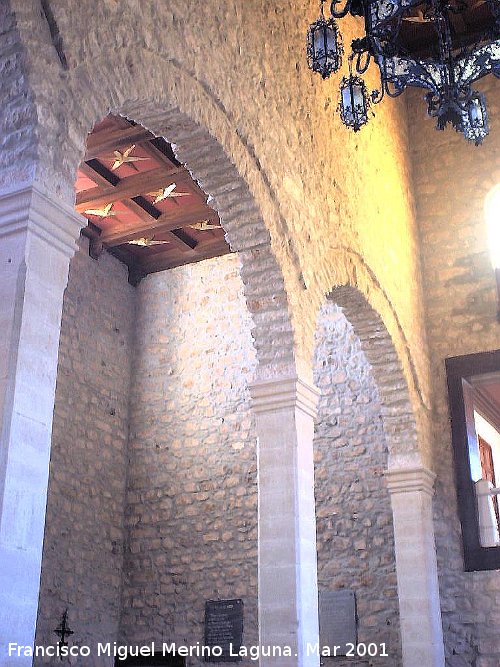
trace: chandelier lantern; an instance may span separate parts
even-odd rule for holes
[[[340,69],[342,61],[343,47],[341,36],[337,25],[333,17],[326,20],[324,14],[324,4],[325,0],[321,0],[321,9],[319,19],[311,25],[308,32],[307,47],[308,62],[309,66],[314,72],[318,72],[324,79]]]
[[[337,21],[348,15],[363,17],[364,35],[352,41],[349,59],[349,75],[341,80],[339,110],[343,124],[357,132],[368,120],[368,110],[371,104],[378,104],[386,96],[397,97],[410,86],[425,89],[428,114],[436,119],[436,128],[442,131],[449,124],[478,146],[489,133],[485,96],[471,88],[474,82],[491,73],[500,79],[500,0],[345,0],[345,4],[335,0],[330,4],[330,17],[326,19],[322,0],[320,18],[309,27],[307,42],[308,66],[325,79],[340,68],[343,54],[342,40]],[[368,93],[361,77],[369,67],[372,60],[378,68],[380,76],[380,89]]]
[[[340,100],[338,109],[343,123],[355,131],[359,131],[361,127],[367,123],[368,119],[368,113],[370,102],[365,84],[363,80],[360,76],[354,76],[350,70],[349,76],[342,79],[340,90]]]

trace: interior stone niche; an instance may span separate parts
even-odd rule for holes
[[[401,664],[401,648],[392,515],[389,494],[382,475],[387,466],[388,448],[383,427],[380,396],[371,367],[363,351],[360,340],[339,306],[331,300],[326,300],[320,310],[315,338],[314,381],[321,392],[314,441],[318,568],[318,587],[320,591],[350,589],[356,592],[359,642],[385,643],[392,664]],[[366,664],[366,659],[359,659],[359,663],[351,659],[336,659],[335,664]]]

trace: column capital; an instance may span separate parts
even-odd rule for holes
[[[314,419],[317,415],[317,408],[320,392],[315,386],[301,379],[296,375],[254,382],[249,387],[252,400],[252,406],[255,413],[264,413],[273,412],[286,408],[298,408]]]
[[[27,231],[37,236],[67,256],[72,257],[78,247],[77,242],[80,231],[87,223],[86,219],[77,213],[72,206],[54,196],[52,199],[34,186],[29,186],[18,190],[0,194],[0,237]]]
[[[419,491],[426,493],[431,496],[434,494],[434,482],[437,476],[432,471],[423,466],[418,467],[396,468],[390,468],[383,473],[385,477],[388,489],[391,495]]]

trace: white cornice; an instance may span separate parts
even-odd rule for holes
[[[255,382],[250,387],[250,391],[252,399],[252,407],[256,413],[266,413],[275,411],[286,408],[298,408],[313,418],[317,416],[317,405],[320,392],[315,386],[305,382],[296,376],[292,376],[264,381]]]
[[[17,233],[21,231],[29,231],[68,256],[72,256],[77,248],[77,242],[81,228],[87,224],[86,219],[80,215],[70,206],[62,201],[50,198],[33,186],[29,186],[19,190],[0,195],[0,237]]]

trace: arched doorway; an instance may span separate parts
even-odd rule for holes
[[[444,660],[431,504],[434,475],[422,465],[418,451],[416,426],[406,382],[392,341],[382,320],[355,287],[343,286],[333,290],[320,310],[316,338],[315,375],[321,394],[315,441],[318,538],[318,569],[320,590],[351,589],[359,600],[358,635],[362,644],[380,635],[379,645],[390,643],[393,651],[386,660],[402,660],[402,665],[418,665],[425,658],[428,664],[442,665]],[[413,631],[417,623],[420,629],[418,635]]]
[[[375,644],[370,648],[381,664],[390,659],[392,664],[401,664],[401,645],[392,513],[389,493],[382,478],[387,467],[388,449],[382,421],[380,393],[360,340],[341,308],[334,302],[335,290],[320,309],[316,334],[314,382],[321,391],[314,438],[316,518],[318,555],[318,585],[320,597],[340,591],[350,591],[356,598],[357,641],[363,645]],[[346,664],[353,664],[352,658],[346,658]]]
[[[197,174],[197,168],[209,179],[212,170],[205,165],[208,149],[212,166],[218,169],[211,195],[228,234],[229,239],[235,249],[239,250],[240,262],[227,270],[233,279],[236,271],[242,293],[247,282],[255,287],[246,296],[253,315],[253,339],[260,360],[268,375],[277,369],[289,368],[293,363],[292,329],[288,321],[287,301],[280,272],[271,251],[269,237],[248,189],[215,140],[197,126],[190,123],[186,116],[174,110],[164,122],[175,141],[176,156],[188,155],[188,166]],[[130,338],[132,327],[130,315],[134,299],[126,281],[123,270],[119,271],[114,262],[112,283],[117,289],[117,303],[111,305],[104,318],[106,332],[118,347],[126,346],[125,339]],[[102,433],[108,430],[105,422],[108,417],[117,417],[126,408],[126,392],[123,388],[117,388],[116,377],[105,370],[109,361],[95,349],[93,362],[101,364],[98,374],[107,375],[110,382],[104,402],[99,395],[94,402],[97,420],[100,410],[106,413]],[[87,293],[79,293],[78,289],[67,292],[69,308],[99,309],[97,299],[92,305],[92,296],[103,287],[99,280],[106,282],[109,278],[109,271],[103,266],[95,272],[93,280],[86,287]],[[73,577],[76,586],[83,586],[82,582],[78,583],[80,564],[74,571],[66,573],[69,578],[56,571],[50,585],[64,595],[58,599],[60,604],[65,602],[64,596]],[[96,463],[96,470],[105,468],[107,463],[115,465],[117,456],[122,458],[122,468],[126,467],[126,452],[122,447],[118,456],[109,450],[102,457],[99,451],[89,451],[91,463]],[[116,526],[108,526],[104,536],[111,553],[117,554],[121,548],[122,538],[115,532]],[[108,614],[110,607],[107,602],[97,614],[97,619],[106,619],[103,623],[111,631],[114,624],[112,616]],[[83,430],[64,434],[64,438],[75,438],[84,444],[88,434],[85,430],[92,427],[86,424]],[[244,482],[255,488],[255,467],[249,460],[245,473],[249,478]],[[72,346],[72,334],[78,334],[70,323],[65,334],[67,349]],[[255,372],[255,360],[253,357],[244,367],[249,376]],[[71,531],[71,506],[65,514],[67,520],[63,530]],[[114,488],[105,493],[118,495],[124,483],[116,481]],[[122,418],[120,437],[113,444],[124,443],[125,420]],[[261,323],[266,341],[257,344],[259,325],[257,321]],[[118,353],[113,360],[113,366],[123,368],[123,360]],[[246,309],[247,339],[252,344],[249,328],[252,324]],[[92,523],[86,525],[86,540],[91,545]],[[71,568],[71,558],[78,556],[76,542],[66,564]],[[70,475],[71,448],[65,451],[68,473]],[[82,253],[75,255],[74,265],[76,272],[82,261]],[[103,439],[104,446],[109,445],[113,437],[112,429]],[[57,549],[56,543],[47,539],[46,546],[49,551]],[[52,623],[53,614],[51,609],[46,617],[47,623],[45,630],[49,633],[49,615]],[[65,388],[69,394],[73,388],[70,376]],[[249,510],[256,509],[256,499],[249,501]],[[72,498],[78,500],[77,496],[72,496],[76,489],[65,488]],[[122,585],[115,580],[113,587],[116,593]],[[90,472],[85,466],[79,471],[85,476]],[[37,521],[43,521],[43,511],[37,514]],[[256,619],[256,600],[254,600],[253,618]],[[256,563],[256,549],[254,545],[252,557]],[[126,372],[120,381],[126,386]],[[91,493],[99,494],[100,489],[96,486]],[[83,377],[89,372],[89,368],[83,368]],[[93,515],[93,520],[99,521],[98,512]],[[71,412],[71,401],[64,407]],[[78,479],[78,471],[73,471],[74,480]],[[101,263],[110,265],[110,260],[103,259]],[[42,546],[33,544],[34,552]],[[74,366],[70,369],[69,376],[76,370]],[[261,280],[263,271],[266,276],[266,281]],[[76,622],[82,621],[82,616],[77,616]],[[48,447],[43,454],[48,458]],[[87,324],[87,330],[92,321],[91,317]],[[39,504],[45,506],[44,497]],[[60,427],[61,422],[57,422],[56,429]],[[186,134],[188,126],[192,131]],[[273,334],[279,330],[279,337]],[[98,590],[100,583],[94,583]],[[59,460],[64,465],[64,457]],[[252,584],[255,589],[255,576]],[[57,512],[57,503],[53,506]],[[250,525],[248,531],[253,531]]]

